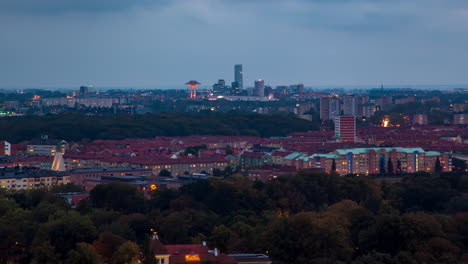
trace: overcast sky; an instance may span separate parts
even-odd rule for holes
[[[261,78],[271,85],[289,84],[302,82],[307,86],[325,85],[404,84],[468,84],[468,0],[462,0],[0,0],[0,88],[38,87],[75,88],[83,84],[92,84],[96,87],[120,87],[155,88],[174,87],[191,79],[197,80],[204,85],[210,85],[220,78],[232,81],[234,64],[243,63],[246,86],[252,85],[255,78]]]

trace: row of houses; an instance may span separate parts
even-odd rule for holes
[[[413,173],[419,171],[425,171],[429,172],[436,171],[436,163],[440,163],[440,170],[444,172],[452,170],[451,158],[450,154],[433,151],[426,151],[421,148],[380,147],[372,147],[370,148],[361,148],[337,149],[329,153],[309,153],[299,152],[277,151],[271,153],[259,152],[245,152],[241,157],[241,163],[244,169],[253,168],[261,168],[266,165],[272,165],[293,167],[298,170],[317,168],[327,172],[334,171],[342,175],[347,174],[377,174],[383,171],[387,173]]]

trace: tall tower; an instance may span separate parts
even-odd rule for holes
[[[260,79],[255,81],[254,96],[260,97],[264,97],[265,96],[264,87],[265,89],[264,80]]]
[[[188,98],[192,99],[196,99],[196,87],[200,85],[200,83],[198,83],[198,82],[194,80],[191,80],[185,84],[190,87],[190,97]]]
[[[329,110],[330,102],[329,104],[330,98],[326,97],[322,97],[321,99],[320,97],[320,118],[322,121],[327,120],[329,119],[330,113],[330,108]]]
[[[238,85],[238,87],[241,91],[243,88],[243,75],[242,64],[236,64],[234,67],[234,80]]]

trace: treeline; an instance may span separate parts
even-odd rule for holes
[[[292,132],[314,130],[318,129],[317,124],[297,118],[293,115],[284,116],[278,115],[267,115],[232,113],[162,113],[158,114],[132,115],[91,115],[69,114],[38,116],[29,116],[5,118],[0,118],[0,131],[2,131],[2,139],[15,143],[49,134],[49,138],[56,138],[71,141],[103,139],[148,138],[159,136],[219,135],[241,136],[258,136],[262,137],[279,136],[284,136]]]
[[[32,263],[134,263],[138,257],[145,263],[155,263],[148,245],[150,236],[156,231],[165,244],[200,243],[206,240],[211,248],[216,247],[225,253],[238,253],[243,252],[268,253],[276,264],[351,263],[355,264],[376,263],[394,264],[401,263],[464,263],[468,258],[468,176],[451,173],[439,175],[420,173],[405,177],[401,182],[392,184],[381,183],[369,177],[300,173],[293,176],[283,177],[263,183],[250,181],[239,175],[200,181],[184,186],[178,190],[159,189],[153,192],[152,198],[146,199],[132,186],[121,183],[98,185],[90,194],[89,198],[81,201],[76,209],[70,209],[64,201],[46,190],[35,190],[27,192],[3,193],[0,202],[0,262]],[[52,191],[75,190],[70,185]]]

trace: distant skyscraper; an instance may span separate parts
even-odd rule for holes
[[[238,86],[236,87],[241,90],[243,89],[243,75],[242,64],[236,64],[234,67],[234,82],[236,82]]]
[[[265,96],[264,81],[265,80],[260,79],[255,81],[254,96],[263,97]]]
[[[335,118],[335,136],[339,141],[344,142],[355,143],[356,141],[356,120],[354,116],[338,116],[336,117]]]

